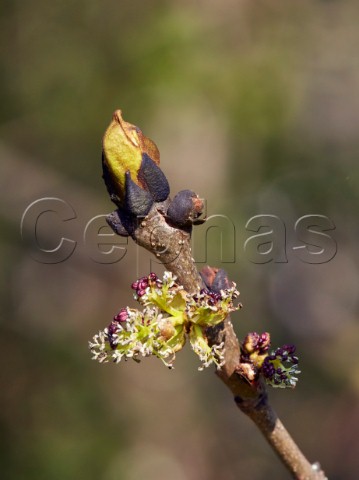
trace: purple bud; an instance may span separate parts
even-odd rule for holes
[[[115,333],[116,333],[118,327],[117,323],[113,322],[111,322],[111,323],[108,327],[108,335],[111,336]]]
[[[156,282],[158,277],[157,276],[155,273],[151,272],[148,277],[149,280],[153,282]]]
[[[286,351],[287,353],[292,354],[294,353],[296,349],[295,345],[291,344],[286,344],[282,346],[283,351]]]
[[[274,377],[275,373],[275,369],[273,365],[269,360],[269,357],[266,357],[263,363],[262,368],[262,372],[265,378],[271,379]]]
[[[208,290],[204,293],[209,297],[208,303],[211,305],[214,305],[219,302],[222,298],[221,294],[214,291]]]
[[[257,344],[260,339],[260,335],[256,332],[252,332],[249,334],[252,338],[254,342],[255,340],[256,344]]]
[[[259,341],[261,348],[265,348],[268,349],[270,345],[270,334],[267,332],[261,333]]]
[[[141,289],[136,292],[138,297],[143,297],[141,296],[145,295],[146,291],[145,289]]]
[[[111,348],[114,349],[115,349],[117,344],[114,342],[113,335],[117,332],[118,328],[118,322],[114,321],[108,326],[108,340]]]
[[[135,290],[137,290],[139,281],[137,280],[131,284],[131,288]]]
[[[148,286],[148,280],[146,277],[145,279],[141,279],[138,285],[138,289],[136,290],[145,290]]]
[[[114,321],[119,322],[125,322],[128,318],[128,313],[126,308],[122,308],[118,314],[114,316]]]

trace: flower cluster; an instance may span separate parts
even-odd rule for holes
[[[283,388],[290,387],[294,388],[298,379],[296,376],[301,372],[298,369],[298,357],[294,356],[296,348],[294,345],[284,345],[277,349],[266,357],[262,365],[262,373],[267,383],[272,386]]]
[[[270,341],[270,336],[267,332],[260,334],[253,332],[247,335],[241,345],[241,361],[247,363],[251,363],[264,378],[266,383],[274,387],[284,388],[289,387],[295,387],[298,378],[296,376],[301,372],[298,369],[298,358],[294,355],[296,348],[294,345],[285,345],[269,353]]]
[[[165,272],[162,280],[153,273],[134,282],[131,286],[135,292],[134,297],[144,309],[141,311],[124,307],[114,318],[110,325],[93,338],[89,345],[93,358],[101,362],[113,361],[118,363],[122,359],[132,358],[137,361],[142,357],[153,355],[161,359],[166,366],[172,369],[176,352],[183,348],[187,338],[192,348],[201,360],[200,370],[212,364],[220,368],[224,363],[223,350],[223,344],[209,346],[205,332],[207,328],[223,322],[227,315],[240,307],[233,304],[234,299],[239,295],[235,284],[219,293],[204,289],[195,294],[191,295],[175,282],[175,277],[169,272]]]

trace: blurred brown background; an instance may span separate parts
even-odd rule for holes
[[[1,0],[0,151],[1,307],[0,477],[5,480],[76,480],[80,479],[139,480],[285,479],[290,477],[250,421],[239,414],[229,393],[210,371],[197,372],[198,362],[188,347],[180,353],[172,373],[153,358],[139,364],[101,365],[91,361],[86,342],[123,306],[133,303],[130,282],[149,271],[150,259],[129,241],[125,257],[118,264],[98,264],[89,257],[81,236],[90,218],[113,210],[101,178],[101,138],[115,108],[122,108],[126,120],[140,126],[160,147],[163,168],[174,192],[189,187],[207,199],[208,214],[227,215],[235,225],[235,258],[230,255],[233,236],[224,236],[222,257],[218,229],[209,230],[206,259],[202,239],[206,226],[197,227],[194,240],[196,259],[226,268],[239,287],[244,308],[232,318],[240,337],[253,330],[271,331],[273,344],[296,343],[301,360],[302,375],[295,391],[269,391],[274,407],[311,461],[319,460],[331,480],[358,479],[359,464],[359,387],[358,262],[359,30],[359,6],[357,1],[211,0],[85,1]],[[73,256],[59,264],[42,264],[33,259],[33,246],[20,236],[20,219],[27,206],[41,197],[59,197],[73,206],[78,218],[61,224],[52,215],[44,216],[38,231],[45,248],[54,248],[62,234],[77,241]],[[251,216],[261,214],[279,215],[287,227],[287,263],[253,264],[247,258],[242,246],[249,235],[244,226]],[[323,265],[304,264],[293,254],[292,247],[297,241],[292,227],[300,216],[314,213],[328,216],[337,227],[331,234],[339,247],[335,258]]]

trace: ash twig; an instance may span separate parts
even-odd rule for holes
[[[216,373],[232,393],[237,406],[244,413],[254,422],[278,456],[294,478],[300,480],[324,480],[327,478],[318,463],[310,464],[286,429],[269,403],[266,386],[261,378],[255,381],[250,364],[240,362],[240,346],[229,316],[223,324],[212,328],[207,331],[210,344],[219,344],[224,341],[225,349],[225,363]],[[168,224],[159,204],[154,204],[148,214],[138,225],[131,234],[135,242],[150,251],[164,264],[165,268],[173,273],[177,278],[177,282],[183,286],[189,293],[194,293],[203,287],[203,282],[192,257],[190,243],[191,237],[190,230],[176,228]]]

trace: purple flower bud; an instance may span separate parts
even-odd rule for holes
[[[292,354],[294,353],[296,349],[295,345],[291,344],[286,344],[282,346],[282,350],[287,352],[288,354]]]
[[[270,344],[270,336],[268,332],[265,332],[261,334],[259,339],[258,342],[259,347],[262,354],[267,352],[269,348]]]
[[[141,279],[138,284],[138,289],[136,290],[145,290],[148,286],[149,283],[147,278],[146,277],[142,279]]]
[[[275,373],[275,369],[273,365],[269,360],[268,362],[268,356],[264,361],[262,367],[262,372],[265,378],[272,379]]]
[[[278,347],[276,351],[277,355],[281,355],[280,356],[286,353],[287,353],[286,346],[284,345],[280,347]]]
[[[217,303],[216,300],[210,297],[211,298],[209,298],[207,303],[211,306],[217,305],[215,304]]]
[[[151,272],[148,277],[149,280],[153,282],[156,282],[158,277],[157,276],[155,273]]]
[[[114,316],[114,321],[117,322],[125,322],[128,318],[128,313],[126,308],[122,308],[118,314]]]
[[[108,327],[108,339],[111,349],[115,349],[117,344],[115,342],[113,336],[117,331],[118,329],[118,323],[117,321],[113,321]]]
[[[111,323],[108,327],[108,333],[109,337],[113,335],[115,333],[116,333],[118,327],[117,323],[113,322],[111,322]]]
[[[260,342],[260,336],[257,332],[253,332],[249,334],[251,337],[253,342],[257,347],[259,340]]]
[[[222,297],[220,293],[216,293],[214,292],[213,296],[217,302],[222,300]]]
[[[136,290],[137,296],[139,290],[144,290],[148,287],[149,283],[149,277],[141,277],[141,278],[132,283],[131,288],[135,290]]]
[[[141,289],[136,292],[138,297],[143,297],[141,296],[145,295],[146,291],[145,289]]]

